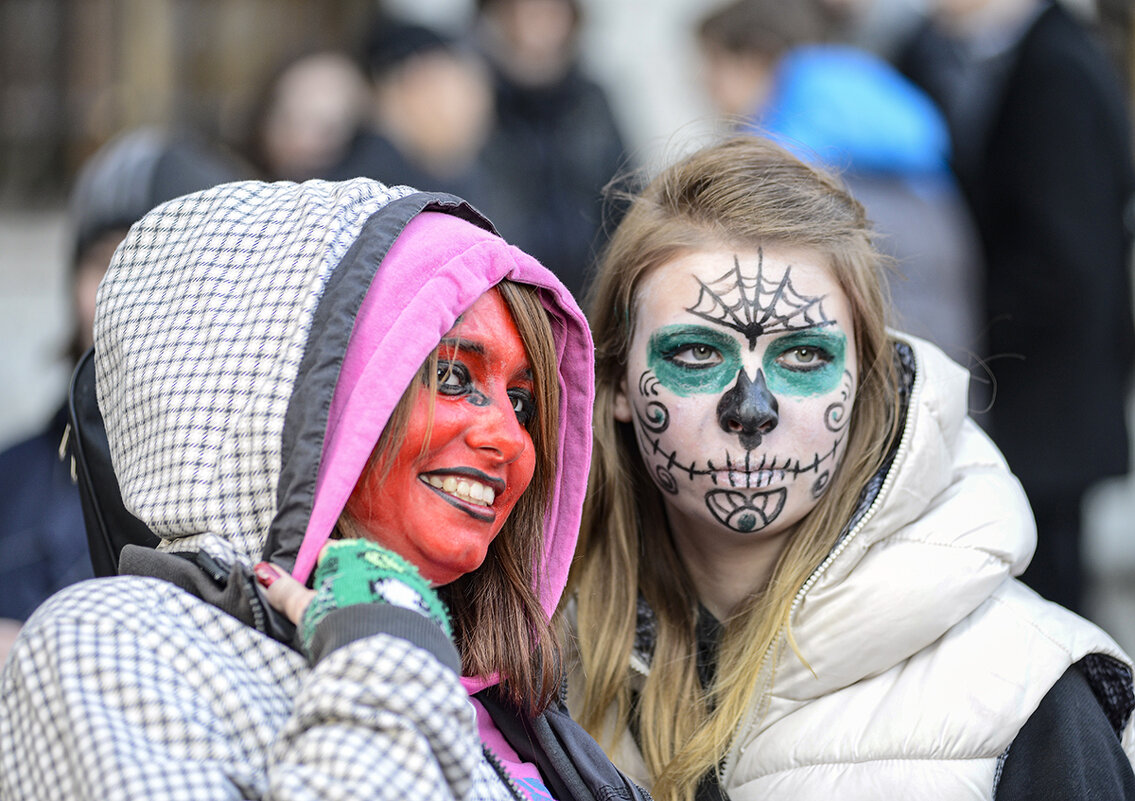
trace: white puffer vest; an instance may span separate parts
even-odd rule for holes
[[[1045,601],[1015,579],[1031,559],[1036,531],[1023,491],[995,447],[965,413],[966,373],[930,344],[897,334],[914,349],[916,373],[907,420],[894,461],[870,509],[800,590],[791,619],[794,637],[811,669],[784,646],[770,674],[757,678],[764,688],[735,736],[718,778],[732,801],[987,800],[992,799],[1002,756],[1042,698],[1070,666],[1091,653],[1111,657],[1131,669],[1131,660],[1106,633],[1069,611]],[[614,755],[617,765],[645,783],[645,767],[629,734]],[[1122,735],[1123,748],[1135,763],[1135,733],[1129,719]]]

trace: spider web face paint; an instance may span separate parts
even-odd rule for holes
[[[696,304],[686,310],[705,320],[734,330],[744,337],[750,350],[754,350],[758,336],[810,329],[833,324],[824,313],[821,296],[810,296],[802,294],[792,285],[790,268],[775,276],[766,276],[764,272],[764,253],[762,248],[757,253],[756,276],[747,276],[743,273],[739,257],[733,256],[733,268],[708,284],[697,278],[700,289]]]
[[[790,529],[825,494],[845,450],[858,373],[848,302],[817,253],[774,249],[762,252],[702,251],[679,257],[650,274],[636,297],[636,324],[625,376],[627,410],[621,420],[632,423],[643,465],[661,492],[673,523],[702,532],[694,536],[772,536]]]

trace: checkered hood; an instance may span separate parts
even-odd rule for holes
[[[332,397],[357,312],[373,283],[390,313],[392,368],[390,401],[370,412],[382,427],[402,390],[443,333],[486,290],[505,277],[542,286],[561,355],[563,473],[550,511],[546,573],[552,585],[544,603],[553,607],[565,583],[585,486],[590,443],[590,338],[581,314],[558,280],[528,256],[490,236],[500,254],[485,267],[401,266],[402,273],[373,280],[398,233],[423,210],[447,212],[491,232],[491,225],[459,198],[359,179],[341,183],[233,183],[171,201],[142,218],[119,249],[100,289],[95,327],[97,386],[114,464],[127,508],[162,538],[161,551],[208,550],[249,565],[265,557],[288,566],[295,564],[312,511]]]

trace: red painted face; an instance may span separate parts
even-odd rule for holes
[[[345,508],[370,538],[409,559],[434,586],[445,585],[481,566],[488,548],[533,477],[535,462],[534,446],[525,424],[536,414],[533,378],[520,334],[504,300],[495,289],[481,296],[439,343],[438,390],[431,429],[428,433],[429,389],[417,380],[410,389],[415,395],[405,439],[395,453],[385,478],[379,464],[363,473]]]

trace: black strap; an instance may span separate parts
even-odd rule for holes
[[[67,447],[71,455],[86,528],[92,565],[96,576],[117,575],[120,552],[125,545],[132,544],[153,548],[160,539],[144,524],[125,509],[111,461],[104,422],[97,402],[93,347],[80,358],[73,373],[68,393],[68,412],[70,431]]]

